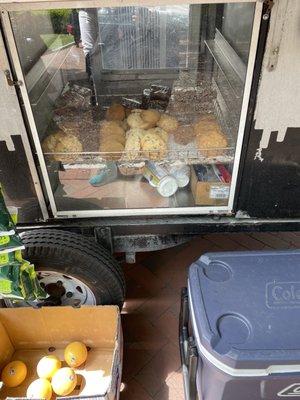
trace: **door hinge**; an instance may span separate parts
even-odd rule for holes
[[[24,82],[17,80],[13,80],[11,76],[11,74],[9,70],[5,70],[4,73],[6,77],[7,82],[9,86],[18,86],[18,87],[24,84],[22,83]]]

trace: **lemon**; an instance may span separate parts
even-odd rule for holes
[[[32,399],[39,399],[50,400],[52,396],[52,389],[51,384],[47,379],[43,378],[39,378],[31,383],[28,388],[27,391],[27,398]]]
[[[57,370],[61,368],[61,361],[54,355],[47,355],[42,358],[39,362],[37,366],[37,374],[40,378],[51,379]]]
[[[66,396],[70,394],[75,388],[77,383],[77,377],[73,369],[72,369],[68,367],[65,367],[60,369],[56,372],[52,378],[52,383],[51,381],[53,391],[58,395],[61,396]]]
[[[20,361],[12,361],[4,367],[3,372],[2,370],[1,378],[4,384],[8,387],[16,387],[20,385],[25,379],[27,374],[27,368],[24,362]]]
[[[69,344],[68,344],[64,352],[64,357],[67,364],[71,367],[76,368],[83,364],[86,361],[87,357],[87,349],[84,343],[80,342],[73,342]]]

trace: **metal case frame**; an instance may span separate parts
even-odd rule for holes
[[[237,180],[247,115],[258,41],[263,5],[262,1],[250,0],[234,0],[229,1],[223,0],[224,3],[235,3],[250,2],[255,3],[255,10],[253,22],[252,34],[246,78],[244,89],[243,99],[234,158],[231,187],[228,204],[227,206],[204,206],[169,208],[137,209],[95,210],[59,211],[57,208],[53,192],[51,186],[34,118],[31,107],[14,37],[9,16],[9,11],[57,8],[74,8],[79,7],[83,3],[79,1],[42,1],[33,3],[29,2],[2,2],[1,9],[1,15],[7,43],[16,78],[23,83],[20,87],[20,91],[23,101],[34,145],[38,158],[46,192],[48,197],[52,213],[55,218],[78,218],[120,216],[142,216],[185,215],[218,214],[229,215],[233,213],[234,201],[236,192]],[[89,1],[85,2],[85,7],[95,8],[99,6],[112,6],[125,5],[118,0],[109,3],[108,5],[106,1]],[[219,0],[193,0],[186,3],[189,4],[210,4],[219,3]],[[181,3],[177,0],[163,0],[159,2],[161,5]],[[146,6],[157,5],[157,1],[153,0],[145,2]],[[131,0],[127,3],[131,5],[137,4],[141,6],[141,2]]]

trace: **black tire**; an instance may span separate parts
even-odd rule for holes
[[[70,232],[53,229],[41,229],[37,230],[26,231],[20,234],[25,247],[23,254],[23,258],[34,264],[37,271],[48,270],[59,272],[78,279],[86,284],[92,291],[96,299],[96,304],[114,304],[122,307],[125,295],[125,281],[123,271],[118,263],[105,248],[92,240],[82,235]]]

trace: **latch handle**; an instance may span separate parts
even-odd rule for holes
[[[11,86],[20,86],[24,83],[21,81],[17,80],[17,81],[12,79],[11,74],[9,70],[5,70],[4,73],[6,77],[8,85]]]

